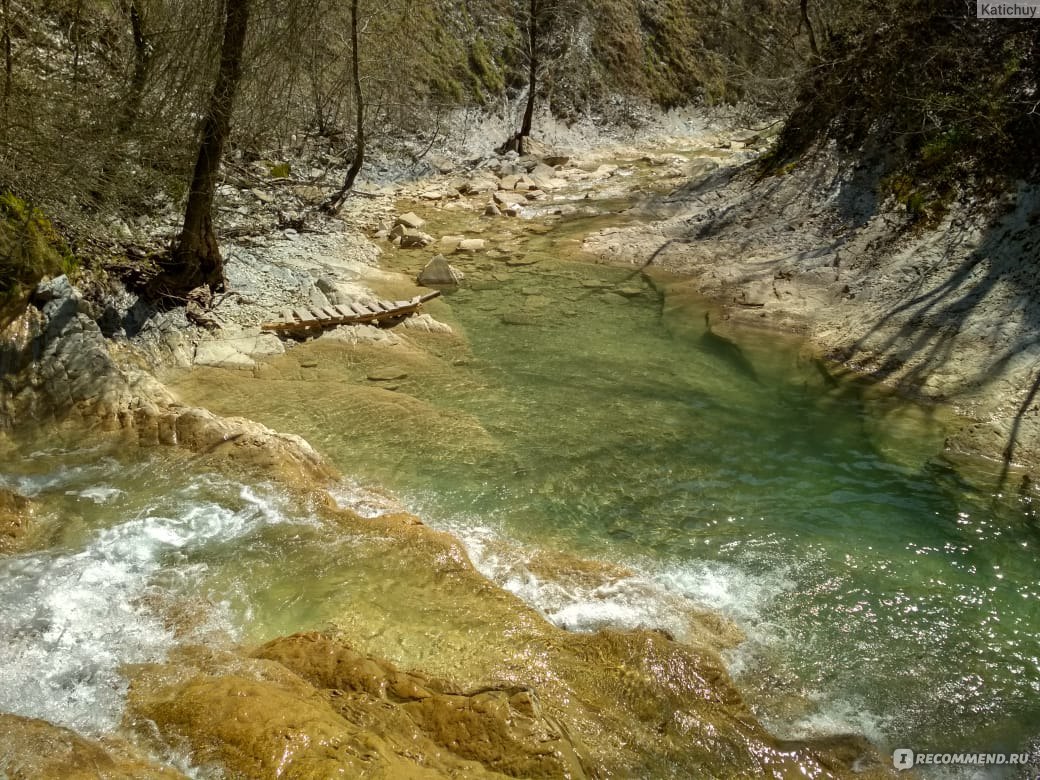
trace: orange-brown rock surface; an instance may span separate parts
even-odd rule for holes
[[[184,780],[184,775],[171,769],[158,766],[123,742],[112,740],[105,744],[87,739],[72,731],[41,720],[21,717],[9,714],[0,714],[0,777],[13,780]]]

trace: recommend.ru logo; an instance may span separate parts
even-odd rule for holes
[[[893,751],[892,758],[894,767],[899,770],[904,770],[923,765],[973,765],[977,766],[992,765],[1024,766],[1029,764],[1030,753],[925,753],[906,748],[901,748]]]

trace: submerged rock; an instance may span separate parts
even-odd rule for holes
[[[33,505],[30,499],[5,488],[0,488],[0,554],[12,552],[20,548],[31,530],[31,519],[33,512]]]
[[[30,780],[133,780],[185,780],[185,776],[173,769],[157,766],[129,745],[110,738],[103,744],[86,738],[70,730],[45,721],[0,713],[0,777]]]
[[[456,691],[448,683],[401,671],[388,662],[358,653],[348,646],[320,634],[300,634],[273,641],[259,649],[252,658],[197,649],[178,654],[167,664],[139,668],[131,685],[128,708],[132,723],[153,722],[164,740],[189,745],[196,764],[225,771],[231,777],[265,778],[402,777],[429,778],[514,776],[587,778],[584,764],[588,761],[567,737],[565,729],[544,713],[534,693],[521,688],[489,688],[469,693]]]

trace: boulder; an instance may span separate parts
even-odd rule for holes
[[[528,201],[524,193],[512,191],[500,191],[495,193],[493,197],[495,202],[500,206],[505,207],[516,205],[520,205]]]
[[[506,175],[501,178],[499,184],[500,189],[505,190],[511,190],[515,189],[520,180],[520,177],[515,175]]]
[[[416,229],[404,228],[400,236],[400,244],[401,248],[423,248],[433,243],[433,237]]]
[[[418,230],[425,226],[426,221],[411,212],[398,216],[394,224],[395,227],[399,226],[403,228]]]
[[[486,205],[484,212],[484,216],[493,217],[497,217],[502,215],[501,210],[493,202]]]
[[[477,176],[463,183],[459,188],[459,192],[466,195],[474,195],[490,193],[499,189],[499,184],[497,179],[487,175]]]
[[[474,253],[484,251],[486,247],[486,243],[484,239],[471,238],[461,240],[457,246],[456,251],[462,253]]]
[[[418,275],[417,282],[423,286],[457,286],[464,277],[462,273],[449,264],[446,258],[442,255],[438,255],[429,261]]]
[[[581,745],[571,741],[567,727],[543,707],[535,689],[518,686],[485,686],[471,692],[416,672],[404,672],[379,657],[363,654],[336,639],[318,634],[300,634],[269,642],[251,657],[201,650],[181,652],[163,664],[139,666],[134,670],[128,705],[132,723],[147,736],[186,747],[194,763],[213,775],[241,778],[413,778],[417,780],[456,777],[586,778],[591,759]]]

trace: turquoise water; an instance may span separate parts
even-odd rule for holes
[[[721,609],[740,623],[750,637],[730,661],[760,715],[783,734],[860,731],[886,745],[931,749],[1014,750],[1040,731],[1040,589],[1036,578],[1040,532],[1030,497],[994,496],[969,484],[942,458],[942,424],[933,413],[856,385],[831,383],[791,344],[761,334],[727,338],[707,329],[697,303],[670,305],[645,278],[618,269],[545,261],[527,269],[467,268],[475,287],[447,296],[452,315],[468,338],[482,384],[478,390],[418,382],[405,389],[441,407],[462,410],[479,420],[501,448],[474,461],[429,449],[407,460],[370,451],[350,468],[407,496],[423,516],[468,538],[479,561],[481,539],[490,534],[529,548],[558,550],[629,564],[660,588]],[[654,608],[610,593],[567,595],[499,560],[480,561],[488,574],[540,606],[557,622],[578,629],[611,623],[654,624]],[[503,312],[535,312],[523,325],[503,323]],[[972,476],[982,486],[994,476],[980,471]]]

